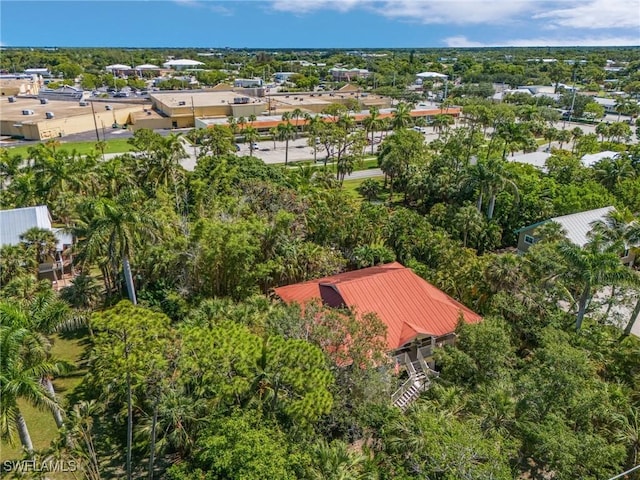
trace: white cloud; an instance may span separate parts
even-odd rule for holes
[[[467,48],[482,47],[486,46],[483,43],[469,40],[464,36],[455,36],[449,37],[444,39],[444,43],[449,47],[456,48]]]
[[[558,46],[562,47],[567,46],[636,46],[640,44],[640,40],[636,37],[616,36],[585,37],[541,38],[525,38],[491,42],[479,42],[470,40],[463,36],[446,37],[443,42],[446,46],[454,48],[491,47],[537,47]]]
[[[532,18],[548,20],[551,25],[580,29],[625,28],[635,28],[638,33],[636,43],[640,43],[640,0],[592,0],[584,3],[570,2],[563,4],[561,8],[555,8],[535,14]]]
[[[346,12],[359,8],[374,12],[385,17],[428,24],[473,24],[490,23],[494,24],[521,14],[530,13],[536,4],[536,0],[496,0],[491,2],[482,0],[434,0],[430,1],[412,0],[376,0],[275,0],[270,3],[274,10],[299,14],[305,14],[320,10],[331,10]]]
[[[452,0],[272,0],[270,4],[273,10],[298,14],[306,14],[321,10],[331,10],[343,12],[360,9],[376,13],[384,17],[426,24],[462,25],[483,24],[513,26],[504,22],[530,23],[534,20],[546,23],[545,28],[550,29],[562,27],[587,29],[608,28],[635,28],[640,30],[640,0]]]
[[[217,3],[197,0],[173,0],[173,2],[179,5],[187,7],[196,8],[206,9],[212,12],[217,14],[226,16],[233,15],[233,10],[230,9],[222,5]]]
[[[510,19],[515,19],[531,12],[536,6],[535,0],[517,0],[511,1],[497,0],[492,2],[468,0],[440,0],[428,2],[422,2],[413,0],[388,1],[375,10],[385,17],[416,21],[425,24],[454,24],[458,25],[471,24],[498,24]]]

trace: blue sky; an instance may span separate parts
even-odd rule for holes
[[[240,0],[233,1],[183,0],[110,1],[0,0],[0,43],[5,46],[185,47],[314,48],[537,46],[604,46],[640,45],[640,0],[397,0],[393,1],[347,0]]]

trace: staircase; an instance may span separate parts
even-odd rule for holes
[[[419,397],[421,393],[427,389],[431,383],[430,376],[436,376],[437,372],[431,370],[418,350],[418,358],[412,362],[407,354],[404,355],[404,360],[407,372],[409,373],[409,377],[404,383],[392,396],[392,404],[404,411]]]

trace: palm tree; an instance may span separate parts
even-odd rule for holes
[[[299,123],[299,119],[304,117],[304,112],[299,108],[295,108],[291,113],[291,119],[295,120],[296,132],[296,139],[298,136],[298,132],[302,130],[302,126]]]
[[[500,291],[505,291],[512,294],[518,293],[525,282],[525,277],[522,272],[521,257],[512,253],[505,253],[503,254],[494,254],[489,257],[489,261],[484,271],[484,276],[492,293],[496,293]]]
[[[551,148],[552,142],[556,140],[558,136],[558,130],[554,127],[550,127],[545,130],[544,135],[545,141],[546,139],[549,143],[548,148],[550,152]]]
[[[478,235],[485,226],[484,218],[475,206],[469,204],[459,209],[454,218],[458,230],[462,233],[463,247],[466,248],[468,243],[469,235],[474,236]]]
[[[115,276],[121,267],[123,268],[128,295],[132,303],[137,304],[135,290],[131,272],[130,261],[133,256],[136,247],[155,240],[158,236],[160,229],[155,216],[144,206],[140,208],[135,208],[137,193],[129,191],[121,194],[115,199],[99,198],[84,205],[78,225],[75,229],[75,233],[79,241],[78,246],[80,259],[86,261],[97,261],[102,262],[103,272],[108,292],[116,285]]]
[[[21,241],[25,245],[27,249],[34,257],[36,266],[53,260],[54,265],[53,272],[54,278],[57,279],[56,270],[56,261],[57,239],[51,230],[34,227],[29,229],[20,236]],[[37,275],[38,271],[33,272]]]
[[[621,264],[618,255],[603,249],[604,242],[601,235],[597,235],[583,248],[568,242],[562,242],[558,244],[558,253],[566,268],[559,276],[565,283],[567,287],[576,289],[578,297],[574,301],[578,308],[576,319],[576,330],[580,329],[588,306],[595,290],[599,287],[635,281],[635,277],[631,270]]]
[[[597,125],[596,124],[595,133],[597,134],[601,137],[601,141],[605,141],[605,138],[610,138],[610,126],[606,123],[602,122]]]
[[[605,158],[594,164],[595,176],[598,181],[610,191],[614,190],[621,182],[627,179],[633,178],[637,175],[628,157],[618,156],[615,158]]]
[[[393,116],[392,124],[392,128],[395,130],[402,128],[405,128],[411,125],[412,118],[411,115],[411,105],[404,102],[400,102],[396,107]]]
[[[434,131],[438,130],[438,138],[440,138],[443,132],[447,130],[454,122],[454,118],[450,115],[444,114],[438,114],[433,118],[432,124]]]
[[[234,116],[232,115],[231,115],[227,117],[227,123],[231,131],[234,136],[237,132],[238,130],[238,122]]]
[[[17,155],[10,153],[10,149],[4,147],[0,152],[0,188],[4,189],[20,171],[23,165],[23,159],[21,155]]]
[[[558,130],[556,140],[560,142],[559,149],[563,148],[564,143],[568,143],[571,140],[572,134],[570,131],[566,130]]]
[[[347,444],[338,440],[329,443],[323,440],[316,445],[311,468],[311,478],[314,480],[364,480],[371,477],[365,474],[365,467],[367,460],[367,456],[363,454],[349,449]]]
[[[39,292],[27,301],[19,302],[6,301],[0,309],[0,314],[3,324],[27,329],[35,335],[39,337],[39,341],[44,348],[44,353],[49,360],[50,354],[50,349],[52,342],[51,335],[59,331],[76,329],[82,322],[73,316],[69,307],[65,302],[60,300],[52,289],[47,289]],[[48,392],[51,399],[56,400],[55,391],[50,376],[43,375],[41,382]],[[59,429],[63,426],[62,411],[56,408],[53,412],[54,419]]]
[[[49,410],[60,413],[60,408],[53,393],[42,380],[64,372],[66,368],[65,364],[50,358],[49,353],[50,343],[46,337],[28,328],[29,318],[23,308],[13,302],[3,301],[0,305],[0,363],[0,437],[13,443],[17,430],[21,443],[31,457],[34,449],[26,422],[21,412],[18,401],[22,399],[37,408]]]
[[[274,145],[273,146],[274,152],[276,149],[276,142],[278,135],[278,131],[277,127],[273,127],[269,129],[269,134],[271,135],[273,142]]]
[[[254,127],[250,126],[244,129],[243,134],[245,141],[249,143],[250,156],[253,156],[254,147],[256,142],[258,141],[260,137],[258,131]]]
[[[599,236],[604,240],[607,250],[618,255],[621,251],[628,253],[626,256],[631,258],[630,267],[632,267],[634,259],[638,252],[638,248],[640,245],[640,220],[627,209],[623,210],[612,210],[601,220],[591,223],[592,228],[589,233],[590,237]],[[625,334],[629,335],[640,313],[640,299],[638,299],[630,318],[625,328]],[[615,294],[615,286],[612,286],[610,302],[605,316],[607,316],[612,307]],[[636,283],[640,283],[640,278],[636,278]]]
[[[295,127],[291,123],[287,122],[285,123],[281,123],[277,126],[278,134],[278,139],[285,142],[285,168],[288,164],[288,155],[289,141],[295,137]]]
[[[95,278],[86,273],[82,273],[74,278],[69,286],[63,288],[60,292],[61,299],[71,306],[88,325],[90,334],[93,335],[90,325],[88,321],[92,311],[100,304],[103,296],[103,290],[99,285]]]
[[[305,127],[309,133],[309,142],[313,148],[314,154],[314,163],[317,162],[318,138],[317,139],[322,123],[322,118],[317,115],[312,115],[307,113],[305,116],[306,123]]]
[[[508,178],[508,175],[505,169],[505,162],[502,160],[491,159],[487,160],[480,160],[477,164],[470,167],[469,172],[468,182],[472,187],[478,191],[478,197],[476,205],[477,209],[481,212],[486,196],[489,200],[486,213],[489,221],[493,218],[494,211],[497,194],[505,187],[510,186],[513,190],[517,200],[518,196],[518,189],[514,182]]]
[[[376,130],[379,130],[381,126],[381,120],[379,116],[379,110],[376,106],[369,107],[369,115],[363,119],[363,124],[366,130],[366,131],[371,133],[371,137],[370,141],[371,147],[371,154],[374,155],[374,137]]]
[[[575,153],[576,147],[576,143],[584,134],[583,130],[579,127],[574,127],[571,131],[571,135],[573,140],[572,153]]]
[[[27,275],[31,272],[37,270],[37,264],[31,252],[27,252],[22,245],[5,245],[0,248],[0,287],[4,286],[12,280],[21,276]]]
[[[154,189],[163,186],[167,188],[176,188],[184,175],[184,170],[180,163],[182,159],[187,158],[183,142],[180,135],[171,134],[162,138],[160,143],[143,169],[145,170],[145,180],[150,181]]]

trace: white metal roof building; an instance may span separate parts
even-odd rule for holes
[[[6,210],[0,210],[0,246],[11,245],[17,245],[21,243],[21,235],[31,228],[39,228],[52,231],[58,240],[57,247],[58,251],[64,251],[64,245],[68,245],[72,244],[72,236],[60,229],[52,228],[51,217],[47,206],[41,204],[40,206],[28,207]]]
[[[522,154],[517,154],[508,158],[509,161],[520,163],[528,164],[538,168],[544,170],[547,159],[552,155],[546,152],[535,151],[537,152],[533,152]]]
[[[432,78],[439,79],[445,79],[449,77],[447,75],[436,72],[423,72],[421,73],[416,74],[416,77],[423,79],[428,79]]]
[[[199,66],[206,65],[202,62],[188,59],[176,59],[174,60],[170,60],[162,64],[166,68],[172,68],[177,70],[181,70],[199,67]]]
[[[588,243],[589,240],[587,234],[592,228],[592,223],[599,220],[603,220],[607,214],[616,209],[612,206],[576,213],[553,218],[549,220],[559,223],[567,233],[567,238],[573,243],[581,247]]]
[[[599,153],[591,154],[585,154],[581,159],[584,166],[590,167],[592,166],[604,158],[608,158],[615,159],[619,156],[619,152],[609,151],[604,151]]]
[[[110,65],[105,67],[105,70],[111,72],[116,71],[131,70],[131,66],[126,65],[122,64],[113,64],[115,65]]]
[[[161,67],[151,64],[143,64],[134,67],[134,70],[159,70],[160,68]]]
[[[566,234],[567,239],[572,243],[578,246],[582,247],[589,242],[588,233],[591,231],[593,222],[600,220],[604,220],[607,214],[616,209],[612,206],[608,206],[601,208],[552,218],[521,228],[515,232],[519,235],[518,244],[518,250],[521,252],[526,252],[530,246],[537,242],[536,228],[548,222],[553,221],[561,225]]]

